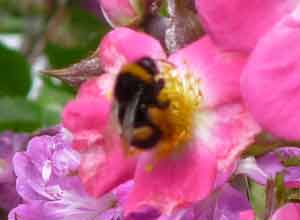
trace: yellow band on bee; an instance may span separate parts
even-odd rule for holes
[[[153,77],[146,69],[142,67],[137,64],[129,64],[122,69],[122,73],[129,73],[134,76],[135,76],[148,83],[151,83],[153,81]]]

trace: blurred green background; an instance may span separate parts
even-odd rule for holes
[[[105,22],[101,15],[97,0],[0,0],[0,108],[0,131],[6,130],[23,131],[30,132],[42,128],[57,124],[60,120],[60,114],[66,102],[74,97],[75,93],[74,89],[66,85],[59,81],[46,76],[42,76],[40,70],[66,67],[71,64],[77,62],[93,53],[97,47],[103,35],[109,30],[109,26]]]

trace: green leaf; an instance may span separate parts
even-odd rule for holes
[[[61,45],[50,43],[48,43],[48,44],[45,51],[48,57],[50,63],[53,68],[62,68],[70,65],[79,61],[87,55],[87,52],[85,48],[71,48],[65,47]]]
[[[265,191],[265,187],[258,184],[254,182],[251,182],[250,185],[249,193],[250,201],[252,205],[252,207],[255,211],[256,215],[258,219],[263,219],[263,218],[265,211],[266,203],[265,205],[266,200]]]
[[[300,189],[298,188],[294,188],[290,189],[286,189],[287,194],[286,192],[287,200],[289,202],[295,202],[299,203],[300,201]]]
[[[280,154],[277,154],[278,158],[279,158],[281,163],[286,167],[289,167],[300,166],[300,157],[298,156],[291,156],[287,158]]]
[[[164,17],[168,17],[169,16],[168,9],[167,1],[163,1],[163,2],[160,8],[159,9],[159,15]]]
[[[72,91],[63,84],[59,83],[58,85],[54,84],[51,80],[47,79],[44,79],[44,84],[42,88],[38,98],[37,101],[38,104],[42,110],[42,114],[41,121],[43,127],[46,127],[60,123],[60,116],[66,103],[74,97],[74,92]]]
[[[0,74],[0,96],[26,96],[31,86],[30,66],[26,60],[21,54],[16,51],[9,49],[2,44],[0,44],[0,65],[1,69]]]
[[[87,57],[93,53],[96,49],[101,39],[104,35],[109,29],[100,19],[93,15],[77,7],[73,7],[68,8],[65,16],[59,25],[60,25],[55,33],[51,34],[49,41],[45,49],[45,52],[48,57],[50,63],[53,68],[62,68],[74,63],[78,62],[82,59]]]
[[[26,0],[22,1],[18,0],[0,0],[0,12],[6,12],[15,15],[22,16],[30,14],[31,15],[40,15],[45,14],[48,12],[49,4],[47,1],[38,1]]]
[[[1,13],[1,10],[0,12],[0,16],[1,22],[0,29],[0,33],[18,33],[24,31],[25,22],[24,18],[8,14],[9,13]]]
[[[98,43],[100,39],[97,37],[101,37],[105,35],[105,34],[109,29],[109,28],[106,23],[103,23],[99,18],[92,14],[78,7],[71,7],[70,10],[71,14],[70,23],[70,29],[80,38],[85,41],[80,42],[89,44],[90,42],[95,41]]]
[[[287,198],[287,193],[284,182],[284,174],[282,172],[278,172],[280,173],[277,173],[275,178],[276,194],[276,198],[279,206],[284,204],[285,203],[287,199],[286,196]]]
[[[23,98],[17,97],[11,98],[13,97],[0,97],[0,131],[7,130],[22,131],[26,131],[30,132],[40,127],[41,125],[41,110],[38,105],[34,104],[34,103]]]

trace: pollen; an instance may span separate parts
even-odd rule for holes
[[[179,149],[187,143],[193,136],[195,113],[198,112],[202,102],[202,96],[199,87],[199,81],[192,74],[187,72],[186,73],[178,72],[171,64],[163,63],[161,68],[161,72],[158,77],[164,81],[164,86],[159,95],[158,99],[163,103],[168,103],[168,106],[165,110],[161,111],[155,108],[149,110],[152,117],[158,123],[163,135],[159,148],[159,153],[162,155],[172,152]]]

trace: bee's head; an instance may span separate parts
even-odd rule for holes
[[[144,58],[140,58],[136,63],[148,71],[148,73],[154,76],[154,75],[158,73],[158,69],[156,64],[154,60],[152,58],[148,57],[142,57]]]

